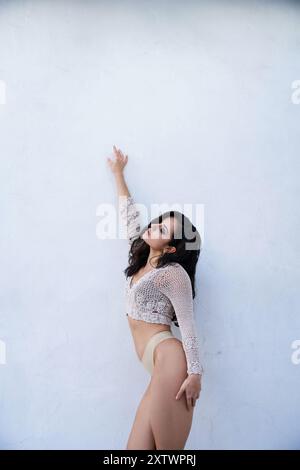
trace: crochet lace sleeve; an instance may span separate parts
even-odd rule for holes
[[[141,220],[140,211],[138,210],[134,200],[132,196],[119,196],[119,207],[121,222],[125,228],[126,236],[130,246],[134,240],[139,236],[141,229]]]
[[[170,300],[173,306],[178,322],[181,334],[183,347],[185,352],[187,363],[187,374],[203,374],[203,367],[200,360],[198,339],[194,315],[193,302],[192,287],[190,278],[186,270],[181,265],[177,265],[170,269],[162,270],[162,272],[155,281],[157,286]]]

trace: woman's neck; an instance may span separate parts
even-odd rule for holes
[[[156,267],[158,263],[158,259],[159,257],[162,253],[162,251],[154,250],[151,247],[150,250],[146,265],[150,267]]]

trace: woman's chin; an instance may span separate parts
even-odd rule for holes
[[[148,238],[146,231],[142,236],[141,238],[145,241],[144,242],[148,244],[149,245],[150,245],[149,240],[150,242],[149,236]]]

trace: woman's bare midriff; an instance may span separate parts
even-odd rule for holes
[[[157,333],[163,331],[172,331],[169,325],[162,324],[158,324],[146,322],[142,320],[138,320],[134,319],[127,314],[127,317],[131,331],[137,354],[140,360],[141,360],[147,343],[152,336]]]

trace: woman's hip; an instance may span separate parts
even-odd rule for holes
[[[166,330],[157,333],[152,336],[147,343],[141,360],[144,366],[149,372],[152,375],[155,365],[165,359],[167,354],[171,360],[171,355],[174,355],[174,346],[177,350],[183,351],[182,345],[182,341],[176,338],[171,331]],[[172,350],[170,349],[172,342]],[[170,340],[172,341],[165,341]]]

